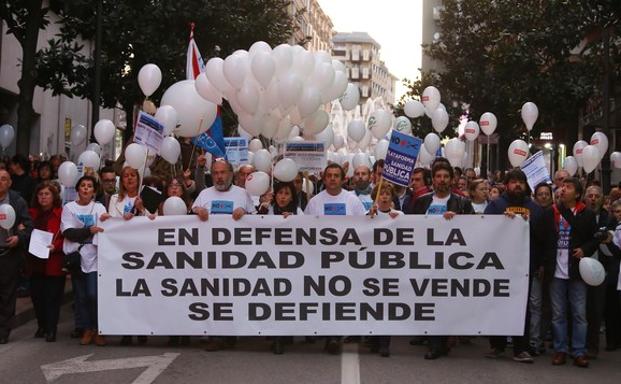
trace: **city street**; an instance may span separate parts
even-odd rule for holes
[[[67,337],[72,328],[71,306],[64,305],[58,340],[55,344],[33,338],[37,323],[33,320],[12,332],[10,343],[0,346],[0,373],[3,383],[100,383],[137,384],[160,383],[426,383],[471,383],[486,384],[535,382],[539,384],[556,383],[618,383],[621,375],[621,352],[602,352],[599,359],[592,361],[589,369],[580,369],[569,364],[559,367],[550,366],[550,355],[538,357],[533,365],[515,363],[510,358],[494,361],[482,357],[487,351],[487,340],[477,337],[472,345],[460,345],[452,351],[450,357],[428,362],[422,358],[426,347],[408,345],[409,337],[394,337],[391,358],[384,358],[370,353],[366,347],[347,343],[341,356],[329,355],[322,351],[323,343],[306,344],[303,338],[296,338],[294,345],[286,345],[285,355],[273,355],[269,349],[270,342],[262,338],[242,338],[234,349],[208,353],[199,338],[193,338],[190,347],[168,347],[166,337],[151,337],[146,346],[119,347],[119,337],[108,337],[109,345],[104,347],[80,346],[78,340]]]

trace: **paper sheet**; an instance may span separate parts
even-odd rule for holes
[[[53,233],[36,229],[33,229],[30,240],[29,249],[28,251],[33,255],[42,259],[48,259],[50,250],[51,249],[47,247],[53,242]]]

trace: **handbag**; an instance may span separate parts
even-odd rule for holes
[[[81,258],[80,249],[86,244],[81,244],[76,251],[71,252],[63,255],[62,268],[63,271],[71,273],[74,273],[80,270],[81,264]]]

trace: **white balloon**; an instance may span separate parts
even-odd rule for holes
[[[205,69],[205,73],[211,85],[215,86],[220,93],[226,94],[232,91],[233,89],[224,76],[223,68],[224,64],[224,60],[218,57],[214,57],[207,61]]]
[[[323,110],[319,110],[314,113],[306,118],[304,121],[304,130],[305,134],[316,134],[320,132],[326,128],[329,122],[330,117],[328,113]]]
[[[337,150],[343,148],[345,145],[345,139],[342,135],[338,134],[339,135],[335,135],[333,139],[333,143],[335,150]]]
[[[400,116],[395,119],[393,129],[399,132],[409,135],[411,135],[412,131],[412,125],[408,117],[404,116]]]
[[[508,156],[510,162],[513,167],[519,167],[524,161],[528,157],[529,151],[528,144],[522,140],[518,139],[513,141],[510,145],[508,149]]]
[[[610,160],[612,167],[616,169],[620,169],[621,167],[621,152],[612,152],[610,156]]]
[[[335,72],[330,61],[330,63],[316,63],[314,70],[310,78],[309,82],[323,91],[327,90],[332,84],[334,80],[335,76]]]
[[[290,68],[292,64],[292,47],[287,44],[282,44],[272,49],[272,57],[274,58],[276,66],[276,74],[280,76],[286,73]]]
[[[14,208],[9,204],[2,204],[0,207],[0,227],[6,230],[10,230],[13,226],[15,222],[16,216]]]
[[[445,110],[441,108],[437,108],[432,115],[432,126],[436,132],[441,133],[445,130],[449,122],[449,118],[448,114]]]
[[[270,52],[264,52],[259,52],[255,54],[251,61],[251,69],[253,74],[255,78],[264,89],[267,89],[276,71],[276,64]]]
[[[435,155],[441,144],[440,141],[440,137],[436,134],[432,132],[428,134],[427,134],[424,139],[424,147],[426,150],[428,154],[435,156]]]
[[[321,105],[321,98],[319,90],[313,86],[308,85],[304,89],[300,98],[297,104],[299,110],[302,117],[308,116],[315,112]]]
[[[13,126],[12,126],[8,124],[3,124],[5,125],[0,126],[0,145],[4,151],[10,144],[11,144],[15,136],[15,132]]]
[[[105,119],[100,119],[96,124],[94,128],[94,134],[95,138],[100,145],[105,145],[109,143],[113,140],[115,133],[116,129],[114,124],[111,120]]]
[[[493,113],[489,112],[485,112],[480,118],[479,123],[480,129],[484,134],[488,136],[494,133],[495,130],[497,126],[497,119],[496,117]]]
[[[176,138],[169,136],[163,139],[160,149],[160,156],[165,159],[169,163],[174,165],[178,162],[179,156],[181,153],[181,149],[180,144]]]
[[[419,152],[418,159],[419,163],[423,166],[427,166],[431,164],[431,163],[435,158],[435,153],[434,151],[432,155],[427,149],[425,146],[421,147]]]
[[[579,140],[574,144],[572,152],[577,162],[579,167],[583,167],[582,155],[584,147],[585,147],[590,144],[583,140]]]
[[[597,260],[593,258],[589,257],[584,257],[580,259],[579,266],[579,271],[581,276],[585,283],[591,286],[599,286],[604,282],[606,274],[603,265]]]
[[[177,125],[178,121],[177,113],[173,106],[167,105],[161,105],[158,109],[155,115],[156,120],[158,120],[164,127],[163,135],[168,136],[172,134]]]
[[[268,174],[262,171],[256,171],[246,176],[245,188],[248,193],[253,196],[261,196],[269,190],[270,184],[270,178]],[[256,154],[255,157],[256,160]]]
[[[271,171],[272,165],[272,157],[268,150],[264,149],[258,149],[254,154],[254,165],[257,170],[262,171],[268,173]]]
[[[571,156],[567,156],[564,161],[563,165],[563,169],[567,171],[570,176],[573,177],[576,173],[579,167],[575,157]]]
[[[83,152],[82,153],[78,159],[78,164],[81,164],[85,167],[91,168],[97,170],[99,169],[100,161],[99,155],[95,152],[91,150],[87,150]]]
[[[538,117],[538,112],[539,114],[538,108],[534,103],[530,102],[526,102],[522,107],[521,112],[521,116],[524,123],[526,125],[526,129],[530,132],[532,129]]]
[[[251,152],[255,153],[259,150],[264,148],[262,143],[260,139],[255,138],[250,141],[248,145],[248,150]]]
[[[65,187],[75,187],[78,177],[78,171],[77,167],[73,162],[69,161],[65,161],[59,166],[58,171],[58,178],[61,184]]]
[[[596,169],[602,157],[597,147],[593,145],[588,145],[583,148],[582,153],[582,161],[584,170],[587,174],[591,172]]]
[[[294,160],[290,158],[283,158],[275,164],[274,169],[274,177],[280,181],[284,182],[288,182],[293,181],[296,177],[298,173],[298,167]]]
[[[353,109],[358,105],[360,98],[360,91],[357,85],[349,83],[344,93],[339,100],[340,100],[341,105],[345,111],[349,111]]]
[[[606,153],[608,149],[609,143],[607,136],[603,133],[598,131],[592,135],[590,142],[591,145],[595,146],[599,150],[601,157],[605,156]]]
[[[390,129],[392,124],[392,115],[388,112],[382,109],[378,109],[370,115],[368,122],[368,128],[372,133],[374,137],[378,140],[384,138]]]
[[[245,78],[249,68],[249,58],[247,52],[239,50],[227,57],[224,61],[223,72],[226,79],[235,89],[239,90],[243,86]]]
[[[86,148],[86,151],[91,151],[95,152],[98,156],[101,156],[101,152],[102,150],[101,146],[97,143],[89,143]]]
[[[252,82],[246,81],[241,88],[237,93],[237,99],[240,105],[246,113],[251,114],[251,115],[256,113],[260,95],[259,91]]]
[[[371,166],[370,159],[368,154],[364,152],[359,152],[361,153],[356,153],[353,157],[351,163],[352,167],[351,168],[355,169],[359,167],[360,166],[366,166],[370,168]]]
[[[347,128],[348,130],[348,135],[350,138],[356,142],[360,142],[364,137],[366,132],[365,126],[363,121],[359,119],[354,119],[349,123]]]
[[[157,65],[149,63],[143,66],[140,70],[138,74],[138,82],[142,92],[147,97],[151,96],[157,89],[161,83],[162,78],[162,74],[160,69]]]
[[[382,139],[377,142],[375,147],[375,151],[374,151],[376,159],[385,159],[387,154],[389,143],[389,141],[385,139]]]
[[[272,50],[269,44],[263,41],[258,41],[254,43],[253,43],[249,49],[248,52],[251,58],[252,57],[253,57],[260,53],[266,53],[270,54]]]
[[[179,122],[179,126],[175,128],[174,132],[176,136],[183,137],[194,137],[208,130],[216,119],[217,109],[216,105],[204,99],[198,94],[194,85],[195,80],[184,80],[174,84],[165,91],[161,101],[161,105],[171,105],[176,111]]]
[[[82,125],[77,125],[75,126],[74,126],[71,132],[71,142],[73,146],[78,146],[85,142],[86,141],[87,131],[86,127]]]
[[[131,143],[126,147],[125,152],[125,158],[128,165],[133,168],[139,170],[143,169],[146,161],[147,153],[147,149],[146,147],[136,143]]]
[[[472,121],[468,121],[470,122],[467,122],[464,128],[464,135],[467,140],[472,142],[478,138],[480,131],[479,126],[476,122]]]
[[[195,80],[195,86],[198,94],[206,100],[218,105],[222,104],[222,96],[220,92],[209,80],[206,73],[202,72],[197,77]]]
[[[322,93],[322,102],[325,103],[334,100],[338,99],[343,96],[347,89],[348,83],[347,75],[343,72],[336,71],[335,73],[334,80],[332,84],[328,90]]]
[[[445,153],[447,158],[452,166],[455,167],[461,166],[461,165],[465,151],[465,142],[457,138],[451,138],[445,145]]]
[[[294,73],[287,73],[284,77],[280,79],[278,86],[280,105],[285,109],[297,103],[303,90],[303,83],[301,77]]]
[[[292,68],[295,73],[303,79],[305,79],[310,76],[313,72],[315,64],[315,59],[313,53],[302,49],[302,50],[294,54]]]
[[[425,109],[424,105],[420,102],[416,100],[408,100],[404,105],[404,112],[408,117],[412,118],[416,118],[421,116],[425,114]]]
[[[188,208],[184,200],[177,196],[170,196],[164,201],[163,208],[163,212],[165,216],[178,215],[186,215],[188,212]]]
[[[314,135],[314,141],[318,141],[324,143],[324,150],[326,150],[333,144],[334,138],[334,133],[333,129],[331,125],[330,125],[325,128],[325,129],[318,133]]]
[[[421,99],[423,105],[431,111],[435,111],[439,105],[441,100],[441,96],[439,90],[433,86],[429,86],[424,89]]]

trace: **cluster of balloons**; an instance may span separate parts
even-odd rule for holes
[[[576,174],[579,168],[582,168],[587,174],[592,172],[596,169],[608,150],[609,141],[607,137],[604,133],[597,131],[591,137],[589,142],[582,140],[577,141],[572,148],[572,152],[573,156],[567,156],[564,161],[563,167],[572,177]],[[621,168],[621,153],[617,152],[613,152],[610,156],[611,165],[615,168]]]

